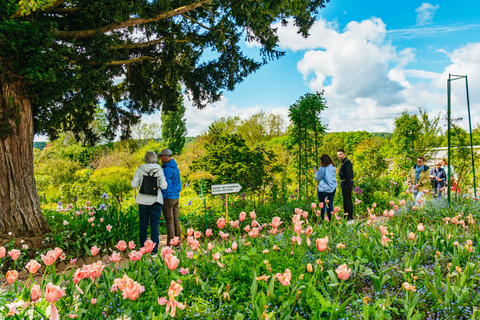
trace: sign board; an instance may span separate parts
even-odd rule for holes
[[[242,187],[241,186],[240,184],[236,183],[231,183],[227,184],[213,185],[211,187],[211,193],[212,195],[221,194],[235,193],[240,191]]]

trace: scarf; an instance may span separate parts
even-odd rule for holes
[[[416,177],[415,184],[417,184],[419,180],[420,173],[423,171],[424,167],[424,165],[423,165],[419,167],[418,166],[417,164],[415,169],[416,171]]]

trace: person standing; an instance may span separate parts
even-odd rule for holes
[[[439,162],[435,164],[435,168],[430,171],[430,177],[433,181],[433,189],[435,193],[435,196],[437,199],[441,197],[443,188],[444,188],[446,179],[446,175],[445,172],[441,166]]]
[[[150,223],[151,233],[150,238],[155,244],[152,254],[157,254],[158,250],[159,236],[159,222],[162,212],[162,205],[164,201],[162,193],[157,191],[157,195],[147,194],[139,192],[135,201],[139,206],[139,229],[140,246],[143,247],[145,242],[147,239],[147,232],[149,223]],[[167,183],[162,169],[158,163],[157,155],[152,151],[147,151],[144,158],[145,164],[140,166],[136,171],[132,180],[131,183],[132,188],[136,188],[142,185],[143,179],[144,176],[149,175],[157,177],[157,187],[162,190],[167,188]]]
[[[328,220],[331,221],[331,213],[333,210],[334,196],[335,196],[337,184],[335,176],[336,172],[332,159],[327,154],[323,154],[320,159],[321,165],[319,169],[314,168],[315,176],[315,180],[319,181],[318,188],[318,195],[319,203],[323,203],[323,207],[321,209],[321,219],[323,222],[324,218],[325,211],[327,212]]]
[[[171,245],[171,240],[175,237],[181,238],[181,229],[179,221],[179,196],[181,189],[181,182],[179,170],[176,162],[172,157],[172,151],[169,149],[163,149],[158,155],[163,165],[162,166],[163,170],[168,186],[165,190],[162,190],[164,200],[164,204],[162,210],[166,221],[167,233],[167,245]]]
[[[443,190],[443,194],[445,198],[448,196],[448,192],[447,188],[456,185],[457,175],[452,165],[450,165],[450,176],[449,178],[448,176],[449,168],[448,163],[446,158],[442,158],[441,163],[442,166],[445,173],[446,178],[445,183],[445,187]],[[453,188],[452,191],[455,191],[456,188]],[[448,180],[448,177],[451,181],[446,181]]]
[[[341,182],[341,186],[343,201],[344,211],[347,216],[348,221],[349,220],[353,219],[353,210],[352,197],[353,181],[354,177],[352,164],[350,160],[346,158],[345,152],[342,148],[337,151],[337,157],[341,162],[341,166],[339,171],[339,175]]]
[[[425,165],[425,158],[420,155],[417,159],[417,164],[410,169],[407,182],[408,186],[408,189],[412,191],[414,196],[415,201],[421,200],[423,196],[423,191],[427,189],[429,185],[430,179],[430,172],[429,167]]]

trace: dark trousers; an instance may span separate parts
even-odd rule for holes
[[[158,252],[159,234],[159,221],[161,216],[162,210],[162,205],[157,202],[152,205],[143,205],[139,204],[139,215],[140,235],[139,233],[140,241],[140,246],[143,247],[147,237],[148,226],[150,222],[151,231],[150,238],[155,244],[155,246],[152,252],[157,253]]]
[[[353,210],[352,197],[353,181],[342,181],[341,184],[342,193],[344,210],[345,213],[348,213],[348,220],[353,219]]]
[[[181,229],[179,221],[179,199],[164,199],[163,211],[164,217],[166,221],[167,233],[167,246],[170,246],[170,242],[176,235],[180,240],[181,236]]]
[[[324,205],[322,209],[321,210],[321,221],[324,221],[324,215],[326,210],[329,221],[331,221],[331,214],[333,210],[334,197],[336,192],[336,188],[333,192],[329,193],[325,192],[320,192],[319,190],[318,195],[319,203],[323,203]],[[329,202],[328,205],[325,201],[326,197]]]

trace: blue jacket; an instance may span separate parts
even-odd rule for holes
[[[318,191],[322,192],[331,193],[335,191],[337,186],[336,176],[335,178],[336,170],[331,164],[326,167],[321,166],[315,174],[315,180],[319,181],[318,187]]]
[[[169,162],[163,164],[162,168],[168,185],[166,189],[161,191],[164,199],[179,199],[179,195],[181,190],[181,182],[179,170],[176,163],[173,157]]]

